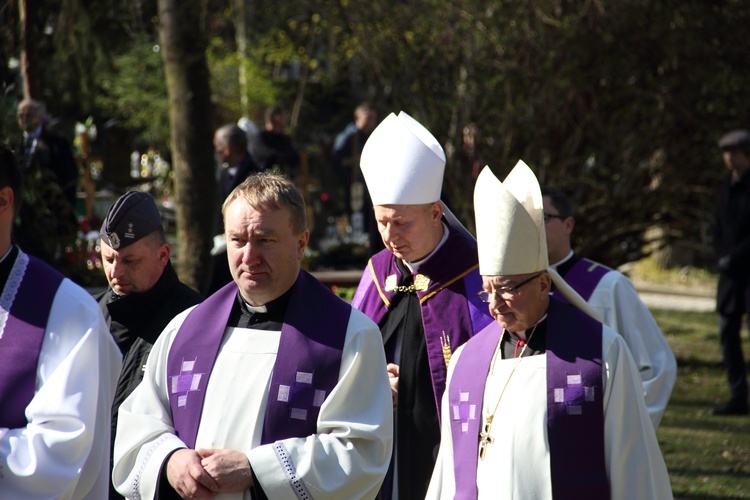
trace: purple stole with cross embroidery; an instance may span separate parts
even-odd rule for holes
[[[588,259],[579,259],[563,277],[567,284],[571,286],[587,303],[601,280],[611,269]],[[557,288],[553,293],[555,297],[564,302],[568,302]]]
[[[9,277],[3,288],[0,300],[0,320],[3,324],[0,328],[0,428],[18,428],[27,426],[25,409],[34,397],[38,361],[52,305],[58,289],[64,278],[62,274],[43,262],[19,251]]]
[[[280,342],[267,399],[261,445],[292,437],[301,437],[316,434],[319,408],[338,382],[342,352],[352,308],[304,270],[300,272],[292,290],[281,331]],[[169,397],[175,434],[191,448],[195,446],[208,380],[219,350],[230,313],[237,299],[237,284],[231,282],[190,311],[176,335],[168,355],[167,372],[169,383]]]
[[[553,498],[576,498],[609,499],[609,488],[605,466],[602,364],[602,325],[571,306],[551,298],[546,322],[547,390],[547,425]],[[448,392],[448,398],[454,457],[455,499],[477,499],[476,477],[483,397],[491,360],[502,331],[496,321],[467,342],[455,368]],[[571,454],[575,449],[575,459]]]
[[[426,262],[419,269],[419,273],[430,278],[427,290],[417,292],[421,307],[421,315],[436,406],[438,413],[447,377],[444,343],[451,353],[494,320],[489,315],[487,304],[482,302],[475,293],[482,289],[482,281],[478,271],[476,242],[452,229],[443,246]],[[351,305],[363,312],[379,325],[389,311],[395,291],[386,291],[385,281],[390,276],[399,274],[395,257],[389,250],[385,249],[373,256],[364,272]]]

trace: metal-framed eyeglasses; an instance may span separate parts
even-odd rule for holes
[[[545,273],[541,272],[528,278],[520,283],[511,287],[506,286],[497,288],[494,291],[490,292],[483,290],[476,293],[482,302],[487,303],[491,302],[492,297],[496,295],[501,298],[504,299],[512,297],[518,289]]]

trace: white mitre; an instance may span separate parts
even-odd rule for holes
[[[383,205],[398,204],[413,205],[433,203],[440,200],[446,158],[442,148],[435,137],[422,125],[402,110],[397,117],[392,112],[376,127],[369,137],[363,149],[360,161],[361,170],[374,205]]]
[[[443,215],[450,226],[458,230],[473,239],[473,235],[466,229],[446,205],[440,200],[446,160],[445,153],[437,140],[423,125],[402,110],[397,117],[392,112],[376,127],[367,140],[360,159],[360,165],[373,205],[418,205],[441,201]]]
[[[486,165],[477,179],[474,192],[474,202],[480,274],[484,276],[531,274],[547,270],[555,284],[568,301],[601,322],[600,316],[563,279],[554,269],[549,267],[541,188],[532,170],[520,159],[502,184]]]

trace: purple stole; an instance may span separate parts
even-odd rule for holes
[[[602,364],[602,325],[573,307],[551,298],[548,311],[546,341],[547,371],[547,425],[553,498],[609,499],[609,486],[605,466]],[[480,428],[483,422],[482,407],[485,385],[493,355],[502,331],[496,321],[467,342],[458,361],[448,390],[454,455],[455,499],[477,499],[476,477]]]
[[[588,259],[579,259],[563,277],[566,282],[586,301],[588,302],[591,296],[601,280],[611,269]],[[564,302],[568,300],[556,289],[553,293],[554,296]]]
[[[300,272],[292,290],[281,331],[280,343],[268,394],[261,443],[266,444],[292,437],[302,437],[317,433],[317,416],[322,404],[338,382],[342,352],[352,308],[304,270]],[[190,448],[194,448],[200,422],[207,384],[223,338],[230,313],[237,299],[237,284],[230,282],[192,310],[188,315],[176,335],[168,355],[167,372],[170,387],[169,398],[175,432]]]
[[[53,302],[64,276],[48,265],[32,256],[28,256],[19,250],[8,280],[4,285],[0,302],[0,312],[6,319],[0,330],[0,427],[13,428],[25,427],[28,423],[25,414],[25,409],[34,397],[35,390],[37,365]],[[17,285],[15,297],[11,288]]]
[[[452,352],[493,321],[486,305],[475,294],[482,289],[482,281],[478,271],[476,242],[452,229],[448,238],[442,247],[425,263],[419,268],[419,273],[428,277],[430,281],[427,290],[417,292],[421,307],[421,316],[438,416],[447,376],[447,371],[443,343]],[[379,325],[389,311],[395,291],[385,291],[385,283],[388,276],[399,275],[395,257],[389,250],[385,249],[372,257],[368,263],[352,302],[353,306],[363,312]]]

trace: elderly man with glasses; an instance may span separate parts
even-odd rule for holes
[[[573,204],[565,194],[552,188],[542,187],[545,228],[549,262],[571,287],[575,289],[602,318],[602,322],[622,335],[628,345],[639,371],[648,412],[655,429],[659,426],[676,379],[677,364],[670,347],[653,317],[638,295],[631,281],[624,275],[597,262],[576,256],[572,249],[570,238],[575,225]],[[555,290],[554,294],[560,297],[560,292]]]
[[[495,321],[465,343],[452,357],[441,412],[441,446],[426,499],[459,498],[516,498],[544,500],[555,498],[621,499],[672,499],[668,474],[645,405],[636,366],[622,337],[595,319],[596,313],[548,265],[541,192],[535,175],[520,161],[502,184],[487,167],[478,177],[474,195],[480,272],[483,280],[480,298],[489,301],[488,308]],[[566,301],[549,296],[553,282]]]

